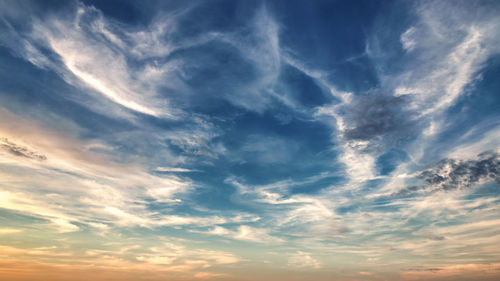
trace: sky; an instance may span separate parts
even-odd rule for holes
[[[16,281],[141,280],[156,281],[218,280],[222,281],[301,280],[498,280],[500,276],[500,26],[500,2],[492,0],[422,1],[320,1],[280,0],[258,1],[178,1],[72,0],[66,1],[2,0],[0,12],[0,280]]]

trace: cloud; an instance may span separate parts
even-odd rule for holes
[[[16,233],[22,232],[24,230],[19,229],[9,228],[0,228],[0,235]]]
[[[290,194],[291,188],[298,185],[307,184],[313,184],[326,176],[326,175],[311,178],[304,181],[297,181],[287,180],[261,186],[253,186],[245,185],[239,182],[234,178],[226,179],[226,182],[235,186],[238,192],[232,196],[246,205],[252,206],[266,213],[261,220],[261,225],[265,225],[269,231],[280,233],[286,229],[287,233],[291,235],[303,236],[305,231],[326,237],[327,236],[346,233],[349,230],[336,221],[339,217],[332,208],[335,204],[328,194],[321,193],[316,195]],[[217,227],[211,230],[213,234],[246,237],[245,233],[259,233],[258,229],[251,232],[244,229],[238,229],[239,233],[231,232],[224,228]],[[265,232],[258,236],[266,237]],[[276,239],[265,239],[271,241]]]
[[[243,153],[242,161],[246,161],[243,159],[253,160],[258,163],[272,164],[275,163],[286,163],[291,161],[293,156],[298,152],[300,148],[298,144],[292,140],[284,138],[271,136],[259,135],[249,135],[241,149]]]
[[[170,112],[160,110],[158,106],[154,106],[151,102],[156,96],[155,89],[150,89],[146,86],[147,81],[136,80],[136,71],[128,66],[126,53],[120,48],[124,43],[107,27],[111,24],[104,19],[100,11],[92,7],[79,6],[73,20],[68,22],[57,18],[50,18],[34,24],[32,38],[47,46],[60,57],[65,69],[56,69],[70,85],[75,83],[74,79],[68,76],[69,72],[84,84],[100,93],[107,98],[118,104],[134,111],[153,116],[171,116]],[[166,109],[165,101],[155,100],[156,104],[160,103]],[[100,35],[109,40],[101,40]]]
[[[285,241],[280,238],[273,236],[269,234],[270,230],[268,229],[251,227],[246,225],[240,225],[236,231],[231,230],[220,226],[216,226],[206,232],[199,232],[201,233],[205,233],[213,235],[221,236],[233,239],[252,242],[261,243],[281,243]]]
[[[169,55],[177,47],[162,39],[175,30],[175,22],[178,14],[158,18],[148,27],[138,30],[105,18],[101,11],[92,6],[78,3],[66,12],[64,17],[57,13],[50,13],[32,17],[29,30],[14,31],[12,26],[18,24],[7,22],[9,33],[2,40],[15,53],[39,67],[52,70],[69,84],[85,90],[82,94],[98,100],[103,98],[112,103],[108,104],[76,96],[66,96],[100,113],[116,116],[128,116],[111,104],[118,105],[134,112],[164,118],[176,118],[183,112],[172,107],[160,90],[163,81],[168,81],[169,87],[179,89],[183,87],[172,73],[178,66],[172,61],[159,63],[158,59]],[[23,14],[23,8],[13,4],[10,13]],[[21,48],[9,43],[11,41],[20,42]]]
[[[103,154],[92,149],[97,143],[77,139],[72,135],[42,123],[15,115],[8,111],[0,108],[0,118],[5,121],[0,124],[1,146],[0,174],[3,187],[1,198],[3,208],[48,220],[60,232],[78,231],[81,224],[91,226],[133,227],[138,226],[153,228],[161,226],[192,225],[204,226],[232,222],[240,223],[255,220],[255,216],[246,216],[239,213],[235,216],[214,216],[209,212],[198,216],[190,215],[162,214],[148,208],[152,204],[168,203],[175,205],[183,201],[176,197],[190,190],[191,180],[168,174],[157,175],[149,173],[147,167],[143,167],[137,163],[121,163],[109,158],[109,154]],[[44,161],[25,161],[41,155],[46,157]],[[13,154],[11,150],[18,152]],[[23,180],[12,180],[16,178]]]
[[[404,196],[423,191],[432,191],[430,192],[459,190],[472,188],[484,183],[495,182],[500,185],[500,158],[497,152],[487,151],[476,156],[475,159],[457,159],[447,158],[440,161],[430,168],[420,172],[415,173],[413,177],[423,182],[423,185],[411,185],[400,190],[392,194],[394,196]]]
[[[212,250],[199,247],[192,248],[179,241],[177,243],[156,241],[154,247],[147,248],[140,245],[126,246],[121,248],[123,240],[115,242],[111,245],[107,245],[106,249],[92,249],[75,255],[76,251],[61,246],[39,247],[13,247],[0,245],[1,252],[9,256],[2,257],[2,267],[7,262],[18,263],[26,263],[26,257],[37,260],[37,264],[47,266],[55,265],[57,268],[51,268],[52,272],[59,273],[65,268],[83,272],[92,271],[111,270],[110,276],[116,276],[122,274],[129,277],[134,272],[149,271],[148,279],[152,277],[163,279],[185,280],[194,276],[200,270],[207,270],[212,267],[220,268],[221,266],[234,264],[242,261],[239,257],[228,252]],[[25,264],[32,270],[40,270],[30,264]],[[147,274],[144,272],[140,275]]]
[[[344,137],[349,140],[370,140],[376,137],[383,136],[390,134],[401,134],[415,126],[415,122],[413,121],[414,113],[406,109],[409,101],[407,96],[386,96],[378,94],[373,94],[362,98],[358,98],[356,102],[350,106],[347,117],[352,128],[347,128],[344,132]]]
[[[415,47],[417,43],[413,37],[414,37],[415,29],[414,27],[410,27],[410,28],[406,30],[403,34],[401,34],[400,40],[403,47],[407,52],[411,52]]]
[[[368,264],[367,269],[356,268],[355,278],[384,266],[388,268],[423,265],[422,256],[429,261],[428,271],[443,271],[446,264],[434,266],[431,261],[488,263],[498,251],[498,200],[493,193],[480,193],[499,180],[498,122],[493,120],[480,125],[467,123],[467,133],[450,141],[448,110],[465,94],[475,95],[473,86],[489,59],[498,53],[497,14],[458,3],[424,1],[411,5],[409,18],[366,30],[367,42],[366,52],[358,56],[328,60],[317,65],[304,51],[299,58],[288,33],[296,28],[279,23],[289,15],[273,9],[274,3],[254,10],[234,1],[226,5],[199,4],[195,7],[157,9],[148,4],[140,8],[144,21],[136,25],[107,16],[109,11],[73,2],[60,11],[27,12],[7,5],[27,21],[19,28],[19,20],[2,14],[2,44],[24,60],[7,56],[5,62],[18,62],[22,70],[43,74],[43,91],[30,87],[24,96],[6,87],[20,81],[6,81],[1,93],[6,109],[0,108],[0,203],[8,223],[0,232],[10,246],[0,246],[3,252],[14,255],[12,265],[23,259],[74,266],[78,270],[108,269],[152,273],[148,278],[169,280],[220,277],[219,270],[237,271],[251,264],[283,265],[308,271],[315,270],[330,277],[340,256],[345,263]],[[338,65],[347,63],[374,70],[372,90],[345,92],[345,84],[366,84],[363,75],[356,73],[341,74]],[[395,48],[377,48],[373,42],[383,28],[392,34],[391,40],[378,40]],[[380,176],[381,158],[393,163],[394,169]],[[214,8],[225,16],[207,22],[202,17],[212,14]],[[52,79],[68,84],[65,91],[50,87]],[[23,243],[29,236],[44,247],[31,247]],[[328,13],[328,9],[306,9],[299,12]],[[270,247],[278,253],[273,261],[265,251]],[[391,152],[399,150],[404,157],[390,157]],[[338,48],[352,49],[349,41]],[[83,255],[80,245],[89,245]],[[324,23],[320,17],[310,23]],[[26,225],[40,232],[26,231]],[[46,107],[33,106],[43,101]],[[444,158],[439,164],[426,165]]]
[[[32,19],[29,23],[31,31],[16,31],[13,27],[16,23],[6,21],[8,34],[1,38],[4,44],[11,47],[12,51],[37,66],[54,71],[69,84],[83,89],[86,94],[98,100],[103,98],[130,111],[161,118],[178,119],[186,114],[184,109],[197,104],[204,96],[211,93],[211,88],[219,93],[220,88],[226,90],[221,96],[234,105],[260,112],[269,105],[268,91],[279,75],[280,57],[278,26],[265,8],[257,9],[255,16],[233,30],[226,32],[211,30],[208,25],[201,34],[183,33],[181,23],[195,11],[190,7],[158,13],[146,27],[137,28],[105,17],[103,13],[95,7],[78,3],[63,16],[58,13],[45,14]],[[95,111],[105,114],[125,114],[112,106],[103,107],[102,103],[78,97],[71,97]],[[20,10],[7,12],[23,14],[22,7],[12,5]],[[223,59],[219,56],[229,56],[231,60]],[[207,71],[218,74],[209,76]],[[10,44],[13,40],[20,44]]]
[[[197,170],[188,169],[184,168],[174,167],[157,167],[155,170],[155,171],[160,172],[173,172],[173,173],[177,172],[181,173],[188,172],[196,172]]]
[[[487,9],[488,5],[478,8],[476,15],[470,15],[466,12],[470,7],[471,3],[463,2],[452,5],[448,3],[437,1],[430,1],[421,4],[420,8],[416,10],[417,21],[401,35],[401,41],[405,49],[413,54],[407,54],[409,60],[408,68],[399,75],[390,77],[392,83],[396,82],[395,94],[413,94],[412,107],[418,110],[421,115],[439,114],[452,105],[464,91],[465,87],[477,78],[477,72],[483,67],[486,60],[499,52],[497,36],[493,36],[498,29],[498,23]]]
[[[310,253],[302,252],[303,251],[299,251],[289,257],[288,261],[288,265],[289,267],[300,268],[310,268],[317,269],[321,267],[321,263],[319,261],[312,257]]]
[[[242,259],[231,253],[200,248],[193,249],[182,244],[172,243],[168,242],[149,249],[151,253],[144,254],[136,257],[136,260],[145,263],[156,265],[160,265],[171,271],[190,271],[202,268],[208,268],[214,266],[238,263]]]
[[[6,138],[0,138],[0,148],[14,155],[21,157],[25,157],[31,159],[42,161],[46,160],[48,158],[44,155],[40,154],[35,151],[32,151],[25,147],[17,145],[16,144],[11,142]]]
[[[479,154],[485,151],[491,151],[495,153],[500,153],[500,127],[495,123],[485,122],[485,124],[478,125],[473,128],[463,135],[457,141],[458,145],[452,148],[448,155],[449,158],[460,159],[470,159],[475,157]]]
[[[345,173],[349,180],[353,182],[362,182],[375,177],[375,156],[370,153],[370,148],[371,144],[368,140],[345,138],[345,133],[354,128],[346,114],[346,109],[354,108],[355,100],[355,96],[351,93],[339,91],[330,85],[330,93],[341,101],[337,104],[318,107],[314,116],[320,120],[326,118],[325,122],[330,123],[328,124],[336,129],[335,133],[332,137],[340,154],[338,160],[345,165]],[[359,118],[361,123],[364,118]],[[378,123],[384,123],[380,119]],[[364,122],[368,124],[369,120]],[[372,134],[377,133],[375,130]],[[372,124],[372,127],[377,127]],[[365,135],[369,134],[366,131]]]
[[[216,29],[205,28],[202,35],[196,34],[193,39],[188,36],[189,43],[185,43],[172,53],[170,61],[175,61],[178,65],[175,71],[175,76],[180,78],[185,87],[182,97],[176,94],[176,98],[193,107],[202,107],[208,105],[220,105],[221,100],[239,108],[261,113],[272,105],[271,92],[272,87],[279,75],[280,67],[280,52],[278,30],[278,25],[265,8],[258,8],[253,16],[241,24],[236,25],[228,31],[222,32]]]
[[[208,278],[223,277],[227,275],[225,274],[218,273],[206,272],[199,272],[194,275],[195,278],[205,279]]]
[[[464,264],[459,264],[435,266],[424,267],[416,269],[410,269],[401,273],[401,278],[404,280],[420,280],[424,279],[429,280],[474,280],[479,278],[482,280],[495,280],[500,273],[499,266],[500,264],[496,263],[480,264],[466,263]]]
[[[461,160],[447,159],[443,160],[434,168],[426,170],[419,174],[419,178],[425,181],[426,185],[434,189],[445,190],[468,188],[473,186],[483,181],[495,181],[500,185],[500,158],[498,154],[486,152],[478,155],[477,159],[465,160],[467,161]]]
[[[237,33],[222,37],[222,40],[238,48],[244,58],[249,61],[256,71],[256,75],[255,80],[235,91],[228,99],[235,104],[253,111],[261,112],[270,104],[269,93],[271,88],[278,78],[281,65],[281,52],[279,38],[279,26],[273,18],[265,6],[261,6],[257,11],[249,26]]]

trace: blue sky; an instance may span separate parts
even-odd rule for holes
[[[149,280],[312,280],[448,280],[493,280],[499,276],[500,106],[500,39],[499,2],[491,1],[2,1],[0,17],[0,268],[7,270],[6,280],[35,280],[40,274],[58,280],[81,280],[67,273],[77,271],[92,279],[142,280],[147,271]]]

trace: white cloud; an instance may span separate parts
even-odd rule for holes
[[[23,230],[12,228],[0,228],[0,235],[6,234],[10,234],[22,232]]]
[[[491,151],[495,152],[500,153],[500,129],[498,126],[487,124],[489,128],[487,132],[478,139],[474,139],[470,141],[460,141],[461,144],[453,148],[447,156],[454,159],[471,159],[475,157],[481,153],[487,151]],[[463,136],[464,139],[472,135],[480,134],[476,130],[472,130]]]
[[[306,252],[299,251],[289,257],[288,261],[288,265],[289,267],[298,268],[310,268],[317,269],[321,267],[321,263],[317,260],[313,258],[311,254]]]
[[[135,71],[129,67],[126,61],[126,53],[120,48],[124,43],[106,28],[107,23],[98,10],[88,7],[80,6],[76,17],[73,23],[55,18],[47,19],[34,24],[34,31],[32,37],[39,42],[46,45],[59,55],[66,69],[56,69],[69,83],[74,84],[75,80],[68,76],[70,72],[82,83],[100,93],[112,101],[134,111],[153,116],[170,116],[170,112],[163,111],[156,105],[161,101],[155,99],[154,89],[148,89],[145,85],[146,81],[138,81],[134,80]],[[103,35],[111,41],[103,41],[99,38],[99,34]],[[85,29],[89,22],[92,30]]]
[[[417,43],[415,39],[413,37],[415,32],[415,28],[413,27],[408,28],[403,34],[401,34],[400,40],[403,46],[403,48],[409,52],[411,52],[415,47]]]
[[[200,268],[207,268],[216,265],[220,265],[237,263],[241,261],[241,259],[233,254],[228,252],[211,250],[199,248],[195,249],[176,243],[176,244],[168,242],[150,249],[152,253],[145,254],[136,257],[136,260],[152,264],[161,265],[168,265],[167,269],[174,270],[188,271]]]
[[[189,169],[176,167],[158,167],[154,170],[160,172],[192,172],[197,170],[195,170]]]
[[[238,232],[234,235],[233,236],[234,239],[251,241],[255,242],[278,243],[283,241],[282,239],[275,237],[272,236],[268,234],[269,230],[263,229],[255,228],[243,225],[239,227],[238,228]]]
[[[454,5],[444,2],[436,1],[423,4],[417,11],[417,22],[401,35],[401,40],[406,49],[418,51],[401,75],[385,77],[399,83],[394,90],[396,94],[405,94],[409,93],[414,95],[414,107],[419,109],[422,115],[432,115],[439,114],[454,103],[460,95],[464,94],[464,89],[468,84],[472,83],[488,58],[495,54],[499,53],[497,33],[499,25],[495,18],[488,16],[484,10],[479,12],[485,17],[477,17],[467,14],[467,3]]]
[[[269,234],[270,230],[269,229],[252,227],[245,225],[240,225],[235,232],[226,228],[220,226],[216,226],[208,231],[206,232],[199,232],[201,233],[205,233],[213,235],[221,236],[233,239],[253,242],[260,243],[280,243],[284,241],[280,238],[273,236]]]

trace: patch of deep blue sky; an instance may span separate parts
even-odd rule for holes
[[[236,190],[227,181],[228,176],[250,185],[263,185],[283,180],[302,182],[290,188],[287,194],[316,193],[327,187],[340,186],[347,181],[343,165],[337,160],[342,148],[335,142],[335,129],[313,116],[318,107],[339,102],[317,81],[296,67],[282,62],[273,90],[294,101],[294,108],[265,92],[255,95],[247,90],[260,74],[260,70],[234,47],[221,41],[211,41],[206,43],[180,50],[158,60],[184,59],[187,75],[177,74],[195,91],[187,93],[165,88],[165,94],[173,106],[181,109],[187,114],[180,120],[161,119],[136,113],[139,122],[113,118],[93,111],[78,101],[95,98],[98,103],[112,103],[99,97],[80,94],[85,90],[69,85],[53,71],[38,68],[19,57],[8,47],[0,47],[0,99],[2,105],[19,114],[31,116],[61,127],[66,126],[62,119],[71,120],[83,128],[79,137],[101,139],[115,148],[112,157],[120,161],[129,161],[139,155],[152,170],[165,164],[165,157],[185,157],[179,166],[193,171],[178,175],[192,180],[198,191],[189,196],[198,204],[212,208],[246,208],[230,198]],[[381,83],[379,75],[396,73],[411,60],[400,43],[400,36],[412,23],[411,9],[414,4],[408,1],[97,1],[82,1],[101,11],[106,19],[130,29],[147,27],[159,12],[183,11],[172,40],[182,41],[209,33],[231,33],[246,29],[263,6],[278,26],[280,51],[297,58],[307,66],[325,73],[324,79],[341,91],[351,92],[359,98],[345,115],[355,124],[355,128],[345,134],[347,138],[377,142],[380,156],[375,160],[378,175],[389,175],[400,163],[408,160],[406,146],[415,140],[429,120],[415,120],[416,113],[408,108],[409,99],[397,97]],[[481,72],[482,78],[466,89],[467,93],[445,113],[446,126],[435,141],[435,149],[430,148],[427,164],[435,163],[444,156],[439,151],[452,144],[457,146],[456,139],[482,121],[499,118],[498,76],[500,69],[498,57],[493,57]],[[29,31],[30,17],[45,17],[51,14],[64,15],[75,11],[75,2],[45,1],[24,1],[17,4],[26,8],[26,16],[7,20],[18,32]],[[218,135],[195,148],[173,141],[160,142],[149,137],[148,132],[189,131],[199,125],[193,118],[210,122]],[[384,57],[372,57],[367,54],[367,43],[374,33],[378,39],[378,47],[384,50]],[[352,197],[370,193],[371,189],[383,184],[385,180],[373,180]],[[127,60],[130,67],[144,63],[131,57]],[[255,107],[241,106],[240,99],[245,105],[264,102],[264,106]],[[477,128],[476,137],[480,137],[489,128]],[[326,174],[314,183],[306,180],[320,174]],[[358,206],[347,206],[338,212],[347,212]],[[152,202],[150,207],[161,209],[161,204]],[[225,153],[217,153],[217,147],[225,147]],[[179,212],[188,206],[175,206]],[[127,135],[142,130],[143,134]],[[1,29],[8,29],[4,20]],[[164,153],[165,147],[174,155]]]

